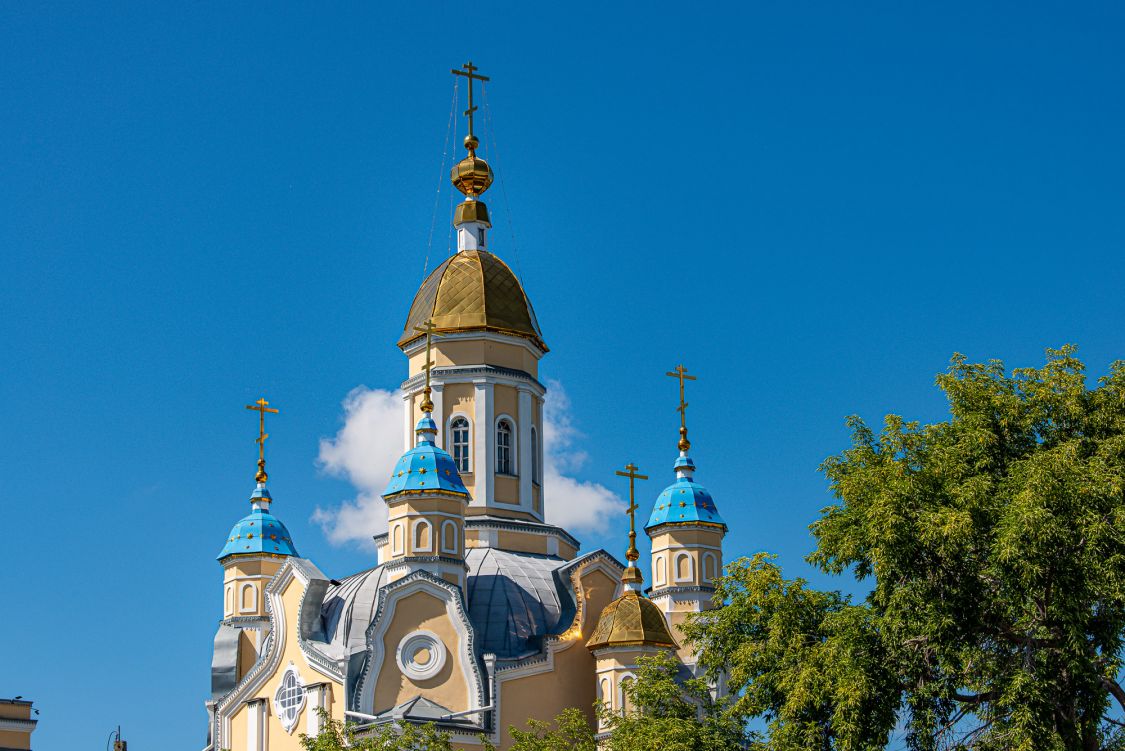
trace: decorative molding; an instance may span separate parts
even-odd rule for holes
[[[467,383],[483,381],[489,383],[503,383],[507,385],[513,381],[527,384],[530,391],[540,398],[545,397],[546,387],[528,372],[521,370],[490,365],[470,365],[468,366],[456,366],[434,367],[431,373],[431,382],[439,381],[444,385],[456,383]],[[409,393],[421,389],[424,384],[424,374],[419,373],[400,383],[400,389],[404,392]]]
[[[437,634],[431,631],[423,629],[418,629],[407,634],[400,642],[396,650],[396,662],[404,674],[416,681],[427,680],[437,675],[444,667],[447,657],[448,651],[445,645]],[[414,656],[422,650],[427,650],[430,659],[423,665],[416,664],[413,660]]]
[[[577,550],[581,548],[581,543],[569,533],[560,527],[541,522],[507,519],[485,515],[466,516],[466,530],[472,530],[491,529],[509,531],[516,531],[548,536],[556,536],[561,538]]]

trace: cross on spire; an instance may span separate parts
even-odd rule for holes
[[[635,527],[635,512],[638,507],[635,501],[635,480],[647,480],[648,476],[637,474],[638,467],[630,462],[625,467],[625,471],[616,470],[615,475],[629,477],[629,505],[626,511],[630,519],[629,546],[625,556],[631,564],[639,559],[639,552],[635,545],[636,536]]]
[[[686,416],[686,411],[688,404],[685,400],[685,381],[694,381],[698,379],[694,376],[689,375],[687,370],[681,363],[675,367],[673,371],[665,373],[667,376],[679,379],[679,405],[677,409],[681,416],[680,438],[678,444],[679,451],[686,451],[690,449],[690,442],[687,437]]]
[[[442,336],[436,333],[436,327],[431,318],[427,319],[422,326],[415,326],[414,331],[425,334],[426,340],[426,347],[425,362],[421,367],[425,374],[425,385],[423,391],[423,400],[421,406],[422,412],[432,413],[434,405],[431,399],[431,371],[435,364],[431,359],[432,338]]]
[[[260,412],[260,419],[259,436],[255,441],[259,446],[259,459],[257,463],[258,469],[255,478],[256,482],[263,483],[267,482],[268,476],[265,470],[264,448],[265,442],[269,435],[265,430],[265,413],[279,414],[279,409],[267,407],[270,403],[263,398],[259,398],[254,405],[246,405],[247,409]]]
[[[473,116],[477,108],[473,103],[473,81],[481,81],[482,83],[490,80],[489,77],[476,74],[477,68],[471,60],[462,66],[463,70],[451,69],[452,74],[468,78],[468,108],[464,113],[468,119],[468,135],[466,138],[466,145],[472,154],[475,150],[476,140],[473,129]]]

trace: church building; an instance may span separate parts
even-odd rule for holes
[[[543,486],[543,406],[546,390],[539,378],[539,362],[549,351],[530,299],[510,267],[489,249],[490,213],[481,198],[493,181],[493,170],[476,152],[480,142],[473,133],[473,83],[487,81],[470,62],[454,73],[467,78],[469,96],[467,154],[452,170],[452,183],[465,197],[454,210],[457,250],[425,279],[410,305],[398,346],[405,358],[403,418],[407,440],[383,494],[388,510],[388,531],[374,539],[378,554],[365,571],[328,575],[301,555],[281,516],[312,511],[272,499],[265,469],[265,418],[272,410],[264,399],[250,407],[260,413],[259,463],[248,514],[234,524],[220,551],[222,615],[214,638],[207,751],[286,751],[300,748],[300,733],[314,735],[321,729],[318,710],[363,728],[391,722],[433,723],[450,733],[458,747],[477,748],[483,733],[502,750],[512,744],[507,729],[533,718],[548,721],[568,707],[581,707],[595,724],[595,701],[623,710],[622,686],[634,678],[637,657],[664,649],[678,655],[688,671],[695,667],[677,628],[688,614],[710,607],[714,579],[722,571],[722,542],[727,529],[709,492],[697,482],[683,415],[685,370],[679,366],[681,432],[665,489],[652,500],[644,530],[652,540],[649,586],[637,565],[632,492],[638,469],[629,464],[630,528],[625,566],[607,550],[584,552],[573,534],[546,521],[548,505],[569,502]]]

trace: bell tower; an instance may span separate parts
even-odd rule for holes
[[[455,209],[453,220],[457,236],[457,253],[445,260],[428,276],[414,298],[399,346],[408,358],[408,379],[403,383],[405,428],[408,436],[422,415],[426,343],[421,332],[427,324],[435,335],[432,350],[434,364],[430,376],[433,421],[439,427],[437,442],[450,456],[472,498],[466,510],[467,517],[538,523],[544,522],[543,469],[543,401],[546,390],[538,378],[538,362],[547,351],[530,301],[517,277],[503,261],[489,250],[488,235],[491,225],[488,209],[481,197],[495,179],[491,166],[476,154],[480,141],[474,131],[474,84],[489,81],[471,61],[452,73],[468,83],[468,132],[463,141],[468,154],[451,169],[451,182],[465,196]]]

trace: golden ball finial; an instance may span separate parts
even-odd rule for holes
[[[689,450],[691,446],[691,444],[687,437],[687,431],[686,427],[680,427],[680,438],[677,445],[679,450],[685,452]]]
[[[464,147],[471,152],[474,152],[479,145],[479,139],[471,133],[464,137]]]
[[[255,476],[256,482],[261,483],[267,482],[268,476],[265,470],[265,463],[264,459],[260,459],[257,464],[258,470]]]

